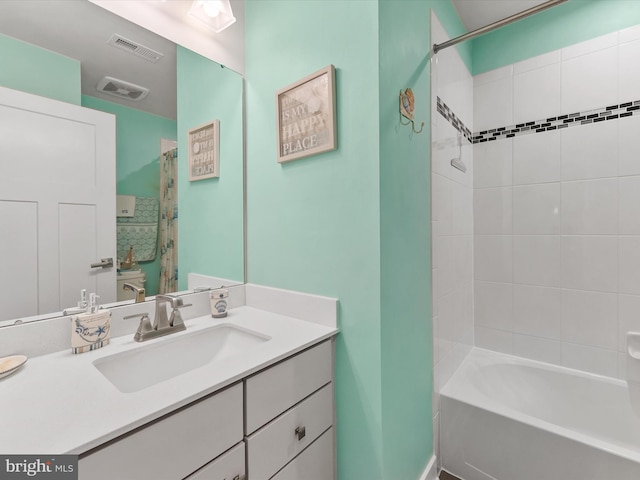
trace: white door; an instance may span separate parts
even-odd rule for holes
[[[76,305],[81,289],[98,293],[102,304],[116,300],[116,268],[91,268],[91,264],[116,256],[116,224],[115,201],[116,172],[115,161],[115,117],[110,114],[5,88],[0,87],[0,253],[2,257],[0,280],[0,321],[58,311]]]

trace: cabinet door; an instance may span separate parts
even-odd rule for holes
[[[235,447],[208,464],[184,480],[245,480],[245,444],[242,442]]]
[[[333,427],[327,431],[304,451],[295,459],[274,476],[271,480],[335,480],[334,449],[334,436]]]
[[[173,480],[182,479],[219,455],[243,440],[243,394],[242,383],[236,385],[203,400],[197,402],[148,426],[142,428],[95,451],[79,460],[79,480]]]
[[[246,435],[250,434],[269,421],[318,389],[332,381],[332,346],[330,340],[323,343],[253,376],[246,380]]]
[[[249,437],[247,441],[248,470],[252,479],[268,479],[303,450],[332,425],[333,419],[333,385],[329,384]]]

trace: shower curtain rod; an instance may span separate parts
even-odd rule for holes
[[[546,2],[488,25],[459,36],[440,44],[433,44],[433,53],[436,54],[441,50],[467,40],[484,34],[501,27],[526,17],[568,1],[569,0],[551,0]]]

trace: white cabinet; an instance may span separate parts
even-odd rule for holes
[[[81,456],[79,463],[79,480],[261,480],[278,479],[335,480],[335,464],[333,364],[333,342],[329,340],[250,376],[243,381],[198,401]]]
[[[245,480],[245,444],[242,442],[230,450],[191,475],[185,480]]]
[[[332,381],[333,372],[332,357],[332,344],[329,340],[321,344],[280,363],[249,378],[245,381],[246,396],[246,435],[250,434],[263,425],[324,385]]]
[[[243,440],[243,385],[239,383],[218,393],[196,402],[181,410],[139,429],[80,458],[78,467],[80,480],[175,480],[182,479]]]
[[[325,480],[335,478],[334,445],[334,433],[332,427],[317,440],[306,449],[294,460],[287,465],[270,480]]]
[[[313,465],[320,462],[318,455],[324,455],[329,450],[328,465],[312,475],[315,480],[334,480],[334,436],[332,427],[334,418],[333,366],[332,341],[327,341],[251,377],[245,381],[247,466],[249,480],[268,480],[299,458],[321,435],[326,437],[322,444],[329,444],[323,449],[313,450],[306,455],[303,465]],[[290,467],[288,472],[298,472],[300,467]],[[305,474],[297,478],[312,478]]]

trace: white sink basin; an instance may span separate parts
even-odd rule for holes
[[[251,347],[269,340],[269,337],[253,331],[240,328],[230,324],[223,324],[218,326],[174,337],[165,337],[150,345],[142,345],[135,349],[94,360],[93,364],[118,390],[124,393],[136,392],[223,358],[241,354]]]

